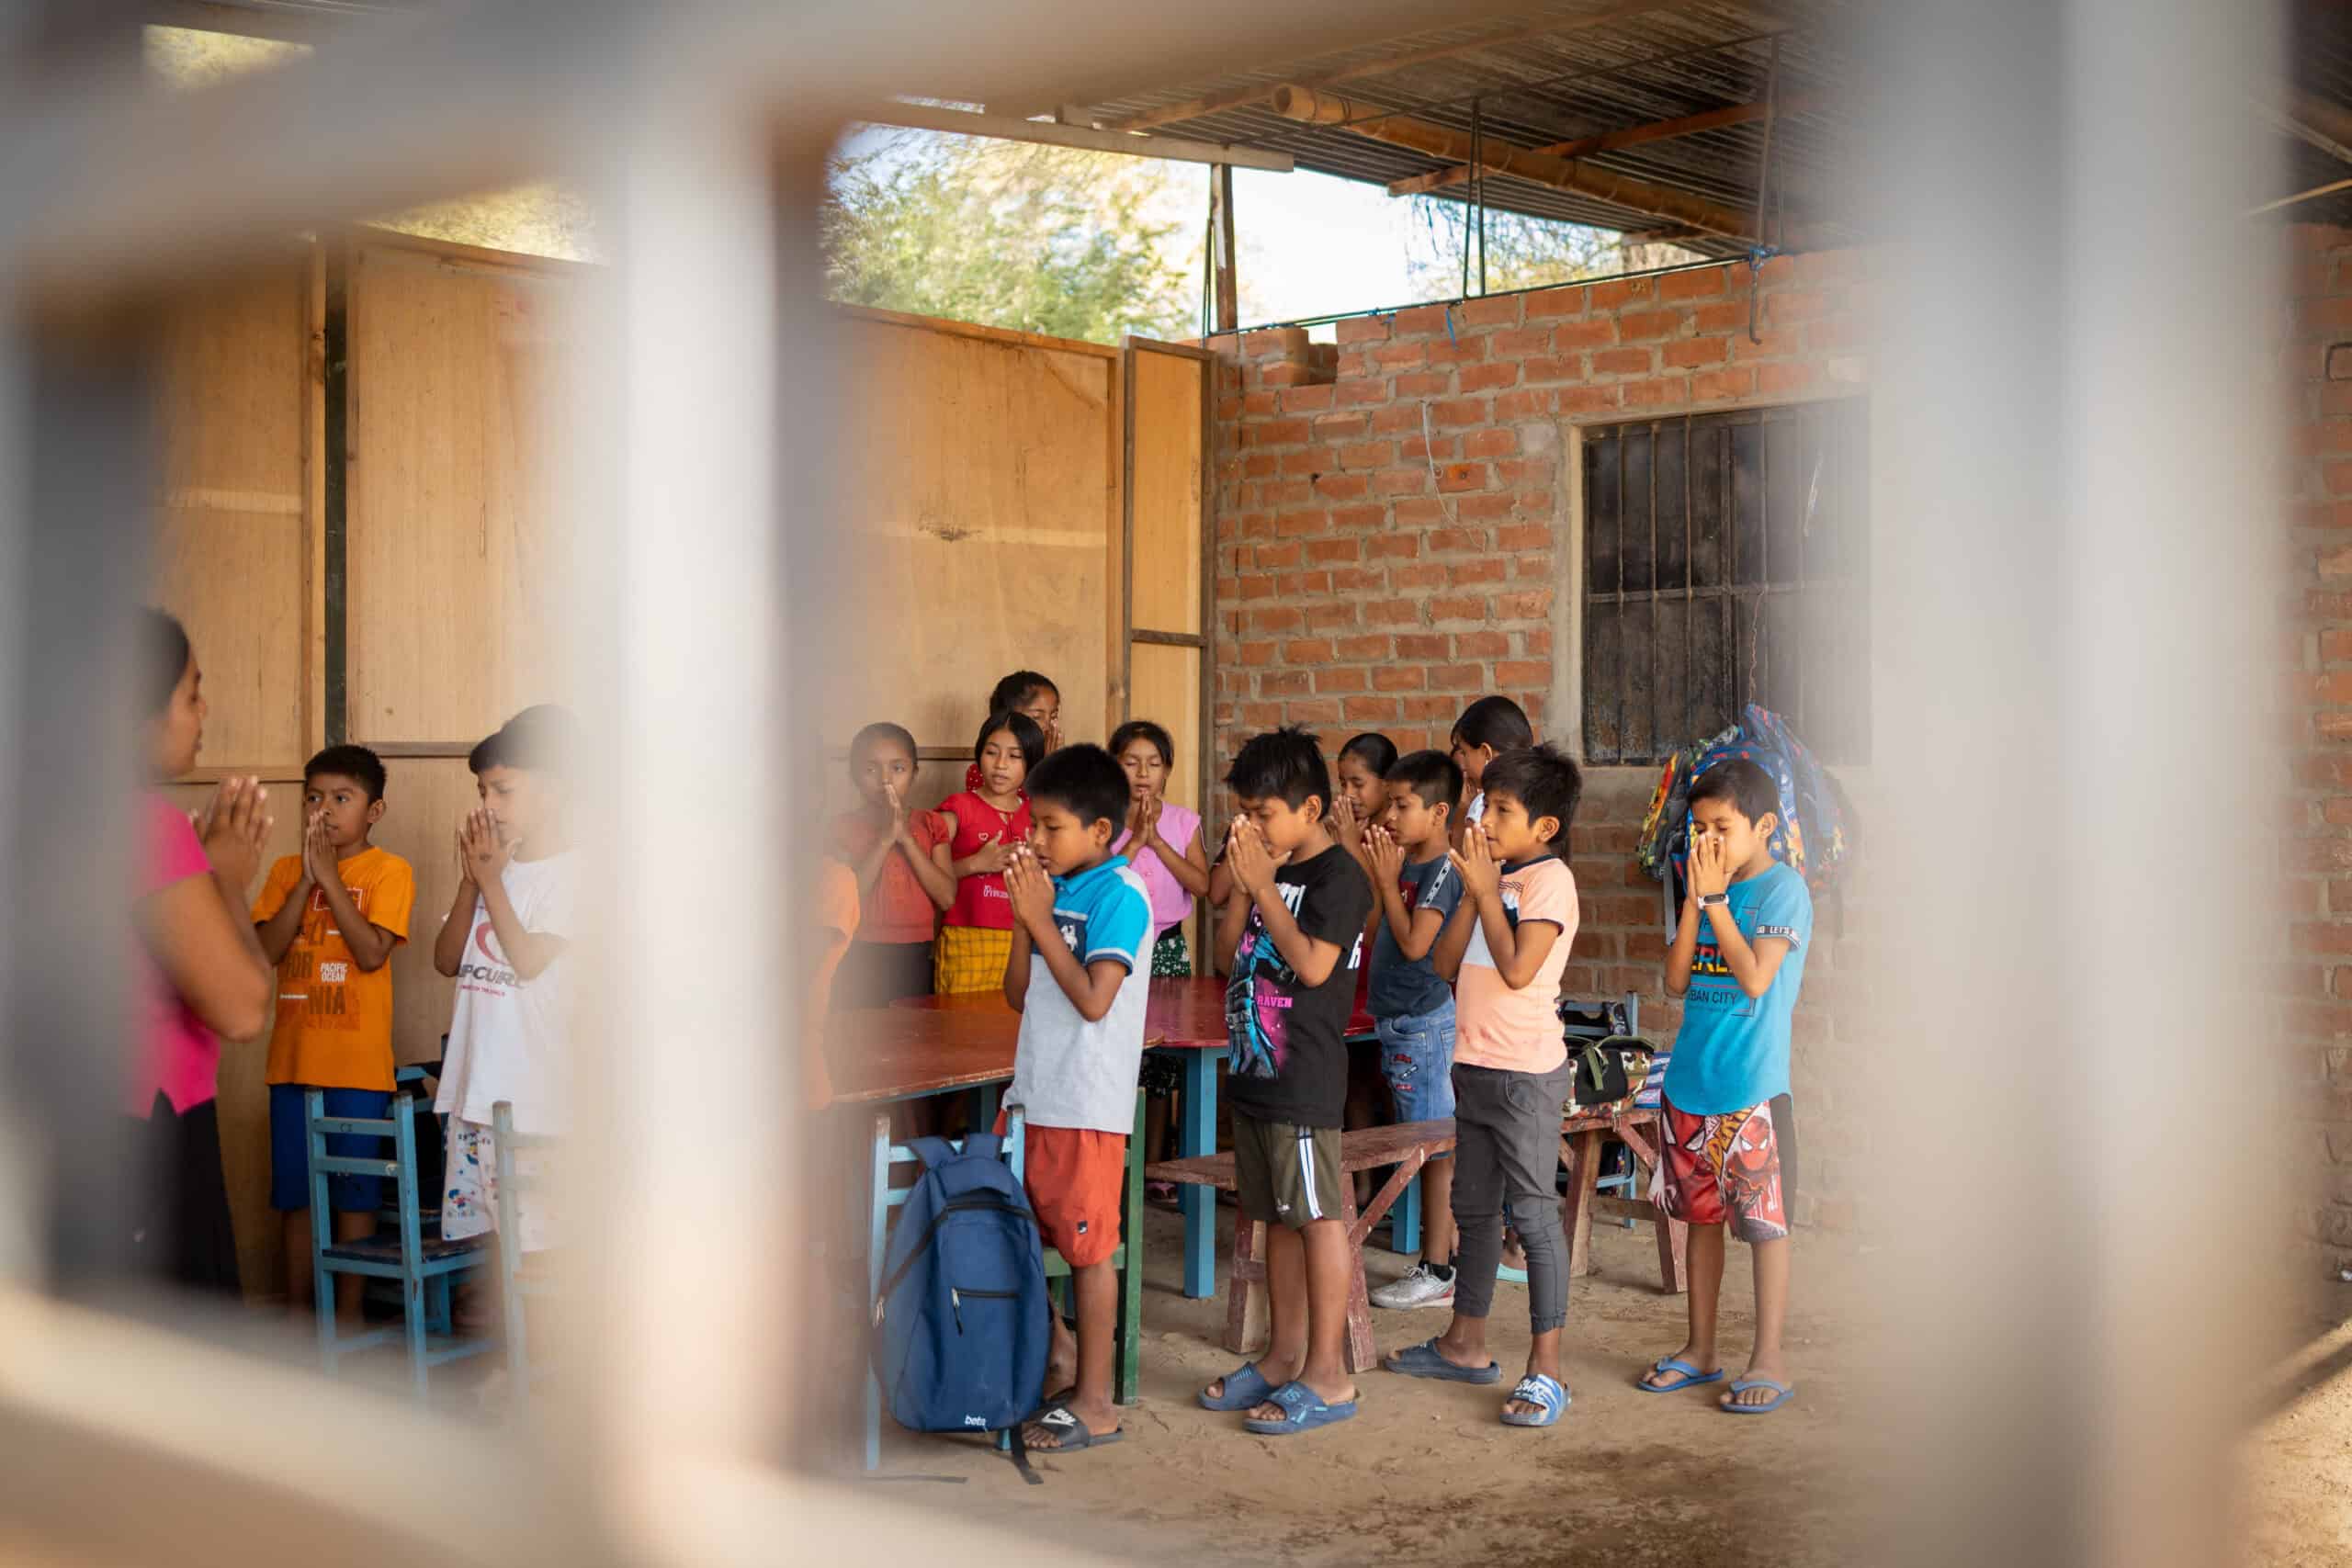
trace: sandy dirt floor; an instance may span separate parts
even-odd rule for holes
[[[895,1484],[899,1499],[1035,1529],[1046,1507],[1107,1553],[1137,1561],[1171,1562],[1243,1557],[1295,1565],[1448,1562],[1501,1555],[1526,1565],[1841,1562],[1838,1482],[1806,1459],[1838,1424],[1847,1396],[1824,1340],[1830,1325],[1800,1296],[1789,1327],[1800,1397],[1768,1418],[1733,1418],[1715,1410],[1719,1387],[1648,1396],[1632,1386],[1640,1369],[1682,1342],[1683,1299],[1661,1293],[1651,1233],[1602,1225],[1594,1232],[1595,1273],[1575,1282],[1563,1363],[1574,1403],[1553,1430],[1507,1429],[1496,1417],[1526,1355],[1524,1287],[1500,1285],[1490,1340],[1506,1376],[1498,1388],[1444,1384],[1372,1371],[1360,1374],[1361,1414],[1346,1425],[1294,1438],[1260,1438],[1194,1404],[1194,1392],[1238,1362],[1221,1348],[1223,1301],[1186,1302],[1177,1291],[1181,1224],[1172,1213],[1149,1213],[1142,1393],[1123,1443],[1080,1456],[1036,1458],[1045,1487],[1026,1488],[1008,1462],[975,1444],[886,1432],[883,1471],[963,1480]],[[1724,1302],[1727,1356],[1743,1359],[1753,1310],[1744,1250],[1736,1248]],[[1442,1331],[1447,1312],[1374,1313],[1375,1334],[1383,1352]],[[1852,1242],[1805,1235],[1801,1266],[1833,1295],[1836,1272],[1852,1267]],[[1369,1251],[1374,1283],[1404,1269],[1409,1260]],[[1220,1257],[1229,1235],[1230,1209],[1220,1212]],[[1286,1520],[1280,1539],[1265,1540],[1267,1518]]]
[[[1507,1377],[1499,1389],[1442,1384],[1372,1371],[1360,1375],[1361,1415],[1339,1427],[1294,1438],[1258,1438],[1193,1404],[1194,1392],[1238,1360],[1220,1348],[1222,1301],[1185,1302],[1176,1291],[1181,1224],[1172,1213],[1149,1213],[1142,1391],[1122,1443],[1084,1455],[1036,1458],[1044,1487],[1026,1488],[1006,1461],[970,1441],[916,1438],[886,1427],[883,1472],[904,1477],[892,1498],[1034,1531],[1049,1517],[1057,1535],[1117,1558],[1154,1563],[1238,1560],[1300,1565],[1447,1563],[1502,1559],[1527,1565],[1810,1565],[1865,1562],[1852,1442],[1862,1394],[1840,1365],[1870,1326],[1815,1303],[1866,1300],[1867,1247],[1850,1236],[1801,1232],[1790,1344],[1800,1395],[1768,1418],[1729,1418],[1713,1408],[1720,1387],[1653,1397],[1633,1387],[1639,1370],[1682,1341],[1683,1300],[1660,1292],[1649,1229],[1596,1228],[1594,1273],[1575,1282],[1563,1361],[1574,1403],[1550,1431],[1506,1429],[1495,1417],[1526,1352],[1523,1287],[1500,1286],[1491,1336]],[[2352,1563],[2352,1286],[2333,1286],[2314,1305],[2250,1446],[2253,1515],[2246,1562],[2282,1568]],[[1736,1373],[1753,1322],[1747,1251],[1735,1246],[1724,1291],[1724,1357]],[[1383,1352],[1441,1331],[1446,1312],[1374,1313]],[[1374,1281],[1403,1270],[1408,1260],[1374,1249],[1367,1257]],[[1231,1220],[1221,1211],[1220,1258]]]

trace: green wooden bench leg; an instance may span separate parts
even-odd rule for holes
[[[1136,1124],[1129,1142],[1122,1232],[1124,1267],[1121,1272],[1114,1394],[1117,1404],[1131,1404],[1138,1398],[1144,1247],[1143,1243],[1147,1098],[1138,1093]]]

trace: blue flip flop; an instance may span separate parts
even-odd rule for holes
[[[1243,1365],[1222,1379],[1225,1391],[1222,1395],[1212,1395],[1204,1389],[1196,1396],[1201,1406],[1211,1411],[1228,1413],[1250,1409],[1267,1402],[1275,1388],[1262,1374],[1253,1361]]]
[[[1409,1376],[1475,1384],[1489,1384],[1498,1382],[1501,1374],[1499,1365],[1490,1360],[1484,1368],[1464,1367],[1446,1360],[1437,1349],[1437,1340],[1434,1337],[1428,1341],[1392,1352],[1381,1363],[1385,1370]]]
[[[1525,1284],[1530,1280],[1526,1269],[1506,1266],[1498,1266],[1497,1277],[1499,1281]]]
[[[1303,1382],[1294,1381],[1272,1392],[1269,1401],[1284,1410],[1284,1418],[1278,1420],[1247,1419],[1244,1427],[1258,1435],[1291,1435],[1345,1421],[1356,1414],[1357,1403],[1352,1400],[1335,1404],[1327,1404]]]
[[[1522,1378],[1513,1389],[1511,1399],[1538,1404],[1542,1407],[1535,1413],[1514,1413],[1505,1410],[1500,1418],[1505,1425],[1525,1427],[1546,1427],[1555,1424],[1571,1399],[1571,1394],[1559,1382],[1544,1374],[1531,1374]]]
[[[1668,1393],[1690,1387],[1714,1383],[1723,1380],[1726,1373],[1720,1368],[1712,1372],[1703,1372],[1688,1362],[1678,1358],[1667,1358],[1655,1362],[1652,1371],[1681,1373],[1680,1380],[1665,1384],[1655,1384],[1643,1378],[1636,1381],[1636,1388],[1646,1393]]]
[[[1783,1384],[1770,1379],[1754,1378],[1733,1381],[1728,1386],[1728,1392],[1736,1394],[1755,1388],[1766,1388],[1775,1391],[1776,1397],[1764,1404],[1749,1405],[1718,1404],[1718,1408],[1727,1415],[1763,1415],[1774,1411],[1792,1398],[1796,1389],[1794,1385]]]

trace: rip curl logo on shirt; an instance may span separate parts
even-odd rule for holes
[[[460,964],[458,978],[461,983],[470,981],[494,987],[503,987],[514,985],[517,977],[497,942],[492,923],[486,920],[477,925],[473,933],[472,944],[492,962],[489,964],[469,963]]]

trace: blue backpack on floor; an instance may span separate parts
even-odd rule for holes
[[[941,1137],[913,1139],[908,1145],[925,1168],[909,1195],[889,1246],[875,1310],[872,1364],[891,1417],[906,1429],[926,1432],[992,1432],[1012,1428],[1016,1462],[1022,1461],[1018,1426],[1037,1407],[1050,1348],[1050,1312],[1038,1226],[1021,1183],[1002,1158],[1000,1137],[978,1132],[966,1138],[961,1151]]]

